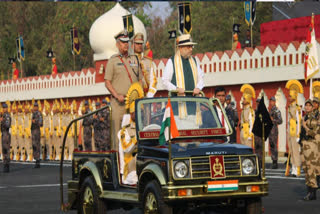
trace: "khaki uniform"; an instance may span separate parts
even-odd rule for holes
[[[240,140],[241,144],[246,145],[252,148],[253,146],[253,137],[252,130],[254,122],[255,114],[251,106],[249,105],[248,105],[244,107],[241,113],[240,123],[241,127],[240,136]]]
[[[56,113],[53,115],[52,122],[54,130],[52,137],[52,140],[54,145],[52,150],[50,154],[52,154],[52,159],[59,159],[60,155],[61,147],[60,149],[61,143],[62,129],[60,124],[61,122],[61,113]]]
[[[54,146],[52,144],[51,135],[52,131],[51,124],[51,116],[49,112],[48,114],[43,116],[43,127],[41,127],[41,139],[42,155],[42,159],[45,160],[45,159],[49,159],[50,152],[48,151],[52,151],[50,149],[50,147]]]
[[[108,62],[104,79],[110,81],[115,91],[120,95],[125,96],[129,88],[132,83],[137,82],[143,78],[142,72],[141,71],[141,67],[137,56],[133,55],[126,57],[119,54],[116,54],[111,57]],[[125,113],[125,103],[119,103],[113,96],[111,100],[112,114],[112,132],[114,136],[120,130],[122,117]],[[112,142],[112,149],[118,150],[118,142]]]
[[[138,55],[139,59],[141,63],[141,67],[143,76],[143,88],[146,95],[146,97],[153,97],[157,91],[157,78],[154,67],[153,68],[152,60],[149,58],[145,57],[141,57],[141,55]]]
[[[133,185],[137,183],[136,164],[136,156],[134,155],[136,148],[137,141],[136,138],[136,132],[135,123],[131,122],[129,125],[125,126],[118,132],[119,146],[120,171],[120,173],[122,176],[122,183],[125,184]]]
[[[25,113],[24,118],[24,146],[28,160],[27,158],[28,161],[33,161],[32,141],[31,134],[31,121],[32,113],[28,112],[30,113]]]
[[[301,122],[301,110],[299,106],[294,102],[288,107],[288,135],[287,133],[288,139],[288,143],[289,151],[291,155],[291,159],[292,169],[293,170],[292,174],[300,174],[298,173],[297,172],[297,167],[301,167],[300,150],[300,146],[298,143],[300,134]]]
[[[22,156],[23,156],[23,152],[25,152],[24,141],[24,113],[22,112],[18,112],[17,115],[17,143],[19,147],[19,148],[18,152],[16,156],[16,160],[21,160]]]
[[[16,160],[16,156],[17,156],[19,150],[17,138],[17,113],[11,113],[11,119],[12,117],[11,124],[11,146],[13,154],[12,160]]]

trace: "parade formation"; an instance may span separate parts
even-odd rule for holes
[[[186,10],[191,4],[181,4],[184,12],[178,15],[183,17],[182,34],[175,39],[175,53],[166,62],[161,78],[159,77],[145,32],[133,26],[132,15],[126,15],[123,26],[112,36],[114,47],[117,53],[109,56],[107,62],[99,62],[96,72],[108,93],[92,97],[83,97],[28,100],[8,100],[0,105],[1,143],[0,153],[3,164],[3,173],[10,173],[10,162],[34,162],[34,168],[39,169],[42,162],[50,162],[61,161],[61,168],[67,161],[72,161],[72,176],[68,183],[68,203],[64,203],[63,192],[61,191],[61,210],[77,209],[79,213],[104,213],[109,209],[141,207],[144,213],[185,213],[189,209],[208,211],[214,206],[226,207],[230,213],[263,213],[263,207],[261,198],[268,195],[270,185],[266,178],[266,154],[270,154],[271,162],[270,169],[278,169],[282,167],[279,161],[279,125],[286,124],[286,146],[287,150],[284,175],[288,178],[298,178],[305,174],[306,195],[301,200],[308,201],[316,200],[320,181],[320,81],[311,81],[309,98],[303,96],[305,89],[299,79],[289,78],[285,83],[286,115],[279,108],[277,94],[273,94],[265,101],[265,92],[258,93],[253,83],[240,84],[241,103],[236,104],[234,97],[224,86],[214,86],[212,97],[205,93],[206,83],[206,70],[193,55],[193,50],[197,43],[192,40],[190,14]],[[319,69],[314,60],[314,18],[312,14],[304,67],[306,72],[305,81],[309,81]],[[233,39],[232,50],[242,49],[235,32]],[[55,58],[53,58],[52,75],[58,75]],[[14,80],[20,79],[14,62]],[[248,37],[245,46],[253,45],[248,30]],[[60,182],[62,191],[64,184],[61,178]],[[306,100],[301,104],[301,95]],[[268,145],[269,152],[264,148]]]

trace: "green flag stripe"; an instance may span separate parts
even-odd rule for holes
[[[165,119],[166,120],[162,122],[160,133],[159,140],[160,145],[164,145],[166,142],[165,134],[165,130],[166,128],[170,128],[170,124],[171,122],[170,117],[168,117]]]

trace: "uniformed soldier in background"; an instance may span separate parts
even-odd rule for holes
[[[100,114],[101,115],[100,120],[100,125],[101,123],[103,141],[101,142],[100,149],[102,151],[106,151],[111,149],[110,132],[110,112],[109,108],[102,110]],[[106,99],[103,99],[102,102],[102,107],[105,107],[108,103]]]
[[[13,156],[12,156],[11,160],[16,160],[18,154],[19,148],[17,138],[17,115],[16,102],[15,100],[11,107],[11,144]]]
[[[48,159],[50,159],[49,154],[50,156],[50,148],[52,145],[51,136],[52,130],[51,123],[52,117],[50,111],[50,105],[45,99],[44,104],[43,124],[42,143],[41,143],[43,147],[42,153],[43,155],[43,160]]]
[[[92,133],[93,117],[91,116],[84,118],[82,123],[83,129],[83,133],[84,149],[88,151],[92,151]],[[83,113],[83,114],[87,114],[91,112],[90,108],[89,107],[89,102],[86,100],[84,103],[85,110]]]
[[[18,150],[18,154],[16,156],[16,160],[19,161],[21,160],[22,156],[24,140],[24,115],[21,103],[19,102],[18,108],[17,119],[17,144],[19,148]]]
[[[101,120],[103,120],[103,118],[101,112],[101,111],[93,115],[93,119],[94,137],[95,151],[102,151],[102,149],[100,148],[103,142],[104,136],[103,138],[102,125]],[[96,104],[96,110],[100,109],[100,102],[97,101]]]
[[[36,102],[35,101],[32,116],[32,124],[31,126],[32,140],[33,156],[36,161],[35,166],[35,168],[40,168],[40,127],[44,126],[43,125],[43,118],[41,113],[38,109],[38,103]]]
[[[303,199],[307,201],[316,199],[316,193],[318,186],[316,178],[319,171],[320,164],[318,161],[319,156],[318,145],[320,137],[319,132],[319,114],[316,115],[316,112],[312,111],[313,105],[312,107],[312,102],[309,98],[305,103],[305,110],[306,114],[302,121],[301,134],[300,134],[302,142],[301,156],[302,164],[305,174],[305,181],[307,188],[308,193]]]
[[[50,155],[51,155],[50,159],[52,160],[59,159],[59,151],[57,151],[61,148],[59,148],[60,144],[59,142],[61,139],[61,118],[59,101],[55,101],[55,105],[53,109],[53,113],[52,122],[54,130],[52,137],[53,144],[54,144],[52,148],[51,147],[51,151]]]
[[[275,97],[271,97],[270,100],[270,112],[269,110],[270,117],[273,123],[273,126],[270,132],[269,137],[269,145],[271,153],[271,157],[273,162],[272,165],[272,169],[277,169],[278,167],[278,146],[277,148],[278,140],[278,125],[282,124],[282,118],[280,110],[278,109],[276,105],[276,101]]]
[[[289,91],[289,95],[288,102],[289,100],[288,113],[288,135],[287,133],[288,138],[289,156],[291,160],[292,167],[291,176],[295,177],[300,176],[300,168],[301,164],[300,151],[300,146],[298,143],[300,140],[301,120],[302,114],[300,106],[297,103],[297,99],[298,93],[303,93],[303,89],[302,85],[299,81],[295,80],[291,80],[287,82],[286,87]],[[288,175],[288,166],[286,170],[286,175]]]
[[[243,94],[243,108],[241,113],[240,124],[241,131],[240,132],[240,139],[241,143],[250,147],[253,148],[254,140],[253,134],[252,131],[253,126],[255,117],[255,115],[254,111],[251,106],[251,99],[256,97],[255,96],[255,92],[254,88],[250,85],[248,84],[244,84],[241,88],[240,90]]]
[[[31,134],[31,117],[32,115],[30,111],[31,109],[30,104],[27,102],[25,106],[24,119],[24,141],[25,155],[28,159],[28,161],[33,161],[32,143]],[[22,158],[25,159],[25,157]]]
[[[140,64],[142,71],[143,77],[142,82],[143,80],[143,88],[146,95],[146,97],[153,97],[157,91],[157,77],[152,62],[152,58],[149,57],[144,55],[143,47],[144,43],[144,35],[141,33],[137,33],[133,38],[133,47],[134,53],[138,56]]]
[[[2,106],[3,108],[3,113],[1,117],[0,118],[1,125],[2,143],[2,158],[4,166],[3,172],[7,173],[8,171],[9,173],[10,154],[10,148],[11,140],[11,136],[9,131],[11,126],[11,117],[9,113],[8,112],[8,105],[4,103]]]
[[[141,81],[143,77],[141,69],[140,63],[136,55],[129,55],[128,52],[129,45],[128,44],[129,40],[128,33],[124,30],[115,35],[116,43],[119,53],[114,55],[110,58],[108,62],[104,79],[106,87],[112,96],[111,102],[112,112],[112,118],[113,122],[112,127],[112,135],[116,135],[120,129],[121,123],[122,118],[125,113],[125,96],[127,93],[130,86],[135,82]],[[113,142],[112,149],[118,150],[118,142]]]

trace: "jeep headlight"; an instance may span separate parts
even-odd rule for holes
[[[174,171],[177,178],[183,178],[187,176],[189,171],[188,167],[186,163],[182,161],[179,161],[175,163],[174,166]]]
[[[244,175],[249,175],[254,173],[255,169],[255,164],[253,160],[249,158],[246,158],[242,159],[242,171]]]

